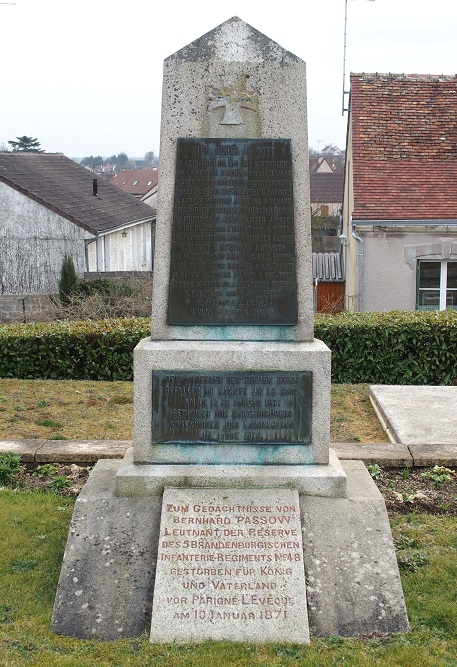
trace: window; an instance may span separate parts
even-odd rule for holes
[[[457,310],[457,261],[431,261],[419,260],[417,264],[417,291],[416,310],[443,310],[447,308]]]

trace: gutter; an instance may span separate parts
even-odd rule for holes
[[[457,227],[457,219],[421,219],[413,220],[409,219],[395,220],[390,219],[362,220],[356,220],[352,219],[353,226],[374,227],[419,227],[423,226],[428,227]]]

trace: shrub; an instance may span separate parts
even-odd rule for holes
[[[106,278],[87,279],[79,281],[76,291],[72,291],[63,301],[54,300],[39,311],[28,316],[28,321],[46,321],[69,320],[79,321],[86,320],[100,320],[114,318],[149,317],[151,309],[152,279],[151,275],[138,273],[138,275],[121,280]]]
[[[315,320],[315,336],[325,342],[332,351],[332,382],[337,383],[358,383],[438,385],[457,385],[457,311],[438,312],[401,312],[318,315]],[[39,323],[0,325],[0,377],[64,379],[115,380],[131,380],[133,376],[133,349],[140,340],[150,335],[150,318],[124,318],[99,321],[62,321],[55,323]]]
[[[66,253],[62,263],[60,279],[58,284],[59,296],[60,302],[64,305],[70,301],[72,294],[78,291],[78,280],[75,269],[73,260],[71,256]]]
[[[20,455],[13,452],[8,452],[0,456],[0,486],[12,486],[22,469]]]
[[[28,379],[76,379],[99,380],[131,380],[133,376],[133,349],[140,340],[150,335],[150,318],[133,318],[131,319],[112,319],[94,322],[90,321],[74,322],[66,321],[39,323],[0,325],[0,377],[10,377]]]
[[[404,312],[394,311],[382,313],[343,313],[336,315],[317,315],[315,319],[315,336],[325,342],[332,351],[332,382],[337,383],[362,383],[436,385],[451,385],[457,383],[457,311],[447,311],[418,312],[412,311]]]

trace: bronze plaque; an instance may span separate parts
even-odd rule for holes
[[[311,444],[312,392],[312,371],[306,371],[168,371],[153,371],[153,438],[155,442],[195,444],[200,443],[225,444],[229,443],[278,445],[285,444]]]
[[[293,209],[291,143],[285,139],[208,139],[178,138],[174,203],[168,311],[167,322],[172,325],[295,325],[298,321],[295,243]]]

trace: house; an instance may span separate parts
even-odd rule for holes
[[[110,184],[103,178],[97,178],[82,166],[61,154],[13,152],[0,152],[0,295],[48,294],[57,292],[63,256],[69,253],[73,258],[78,275],[82,276],[85,272],[97,272],[152,271],[155,210]]]
[[[310,174],[317,173],[332,173],[333,170],[327,159],[323,156],[310,156],[309,159],[309,166]]]
[[[350,108],[348,120],[347,155],[343,212],[343,236],[346,271],[346,306],[350,311],[431,310],[457,307],[457,136],[457,76],[449,75],[351,74]]]
[[[310,175],[310,200],[313,231],[323,230],[328,229],[327,235],[335,235],[340,227],[340,215],[343,201],[344,181],[344,174],[340,172],[322,173],[313,171]]]
[[[150,206],[156,210],[157,208],[158,187],[158,183],[157,183],[147,191],[140,199],[141,201]]]
[[[316,312],[338,312],[344,309],[344,273],[341,241],[339,237],[341,224],[340,217],[343,198],[344,174],[340,172],[323,172],[315,171],[310,173],[311,228],[312,236],[314,297]]]
[[[157,185],[158,179],[158,168],[149,168],[147,169],[137,169],[129,170],[123,169],[110,180],[111,184],[132,195],[135,197],[140,198],[147,194],[153,187]]]

